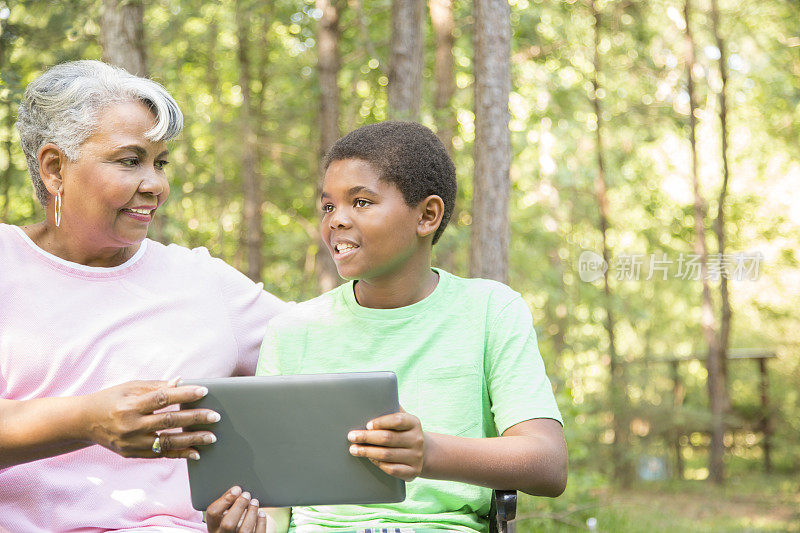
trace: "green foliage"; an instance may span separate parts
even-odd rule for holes
[[[796,497],[799,486],[795,476],[736,475],[734,482],[724,487],[710,486],[706,483],[685,480],[677,481],[642,483],[627,491],[612,491],[597,477],[587,476],[580,485],[571,485],[563,498],[553,501],[522,495],[519,499],[517,529],[520,533],[534,532],[570,532],[587,528],[588,523],[594,522],[598,531],[637,533],[688,531],[708,533],[723,531],[738,532],[800,532]]]

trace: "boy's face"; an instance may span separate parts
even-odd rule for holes
[[[393,184],[382,180],[370,164],[360,159],[348,159],[331,162],[323,179],[321,199],[322,214],[321,229],[322,238],[336,264],[340,276],[349,280],[378,280],[400,273],[422,244],[417,233],[420,217],[420,209],[407,205],[399,189]]]

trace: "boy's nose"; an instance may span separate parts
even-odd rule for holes
[[[351,223],[349,217],[340,210],[336,210],[332,215],[329,220],[329,224],[332,229],[345,227],[349,227]]]

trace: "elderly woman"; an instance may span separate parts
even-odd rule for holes
[[[175,405],[203,396],[202,388],[176,386],[177,379],[252,374],[268,320],[287,305],[203,249],[191,250],[146,239],[148,226],[170,192],[165,170],[169,157],[167,142],[180,132],[183,118],[175,101],[160,85],[97,61],[80,61],[54,66],[29,85],[20,106],[17,125],[35,191],[46,212],[46,220],[23,228],[0,224],[0,528],[23,532],[135,530],[160,531],[206,530],[200,513],[191,508],[185,461],[162,458],[198,458],[203,446],[215,440],[210,432],[166,431],[219,418],[209,410],[176,411]]]

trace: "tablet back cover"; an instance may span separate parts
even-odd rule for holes
[[[391,372],[365,372],[359,373],[242,377],[182,381],[181,385],[201,385],[208,388],[209,394],[197,402],[183,405],[183,409],[198,407],[213,409],[222,415],[218,423],[192,427],[211,430],[219,439],[213,445],[197,447],[202,458],[198,461],[187,460],[193,508],[203,510],[232,486],[238,485],[258,499],[261,506],[280,507],[286,506],[385,503],[402,501],[405,497],[405,482],[383,472],[367,459],[349,455],[348,430],[363,429],[368,421],[379,416],[399,411],[396,376]]]

